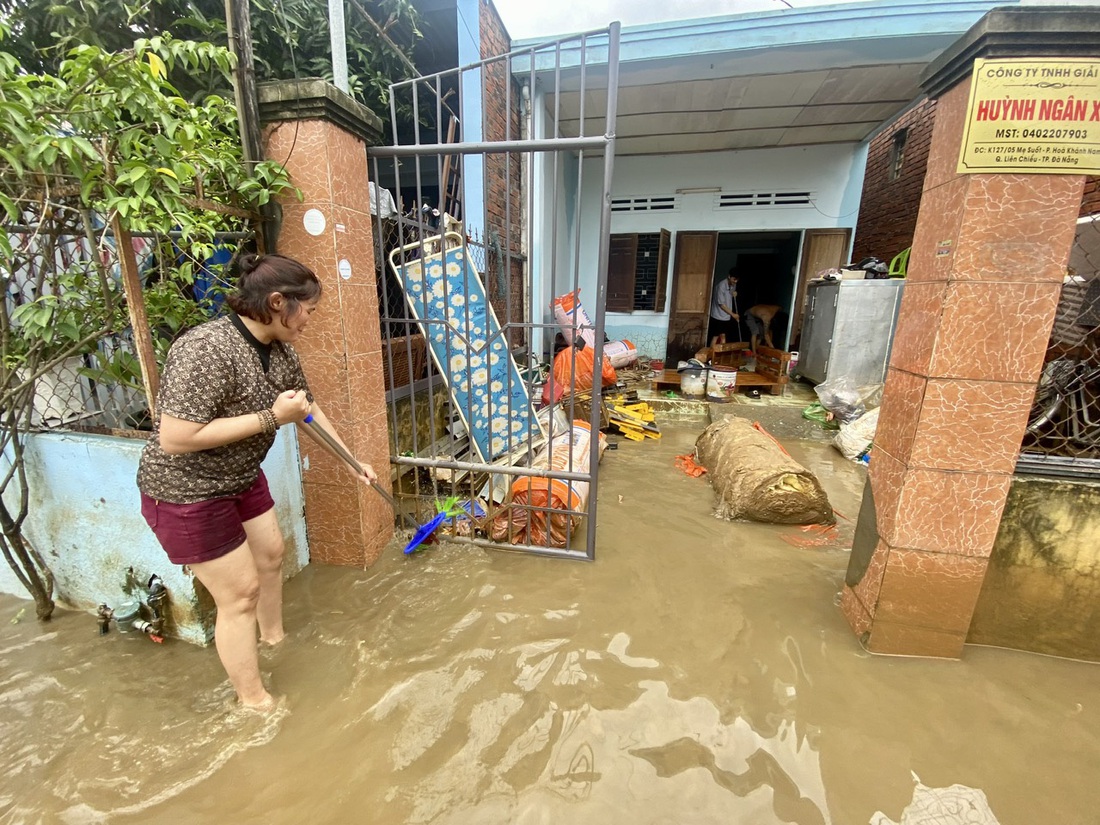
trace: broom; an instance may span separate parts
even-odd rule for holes
[[[413,536],[406,546],[404,553],[409,554],[419,545],[429,539],[434,531],[447,516],[446,512],[440,513],[426,524],[420,525],[410,516],[399,509],[394,498],[374,482],[368,485],[386,500],[408,529],[413,530]],[[365,474],[360,463],[309,414],[303,421],[336,456],[344,461],[361,476]]]

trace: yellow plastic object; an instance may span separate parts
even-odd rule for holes
[[[904,250],[892,259],[888,269],[888,278],[905,278],[907,273],[907,268],[911,247]]]

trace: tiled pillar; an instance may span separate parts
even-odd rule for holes
[[[262,84],[259,90],[266,156],[284,164],[303,198],[281,197],[282,219],[277,251],[309,265],[322,280],[324,297],[297,347],[314,396],[357,458],[373,465],[387,489],[389,485],[389,454],[371,218],[369,208],[366,145],[378,139],[380,122],[372,112],[323,80]],[[304,436],[301,443],[307,528],[312,562],[364,566],[375,562],[393,533],[394,516],[384,499],[353,479],[341,463]]]
[[[1025,37],[1014,39],[1010,50],[994,35],[999,20],[1007,19],[1017,34],[1022,17],[992,12],[935,65],[924,86],[938,101],[928,168],[870,467],[870,478],[842,597],[843,613],[867,649],[875,653],[959,658],[994,543],[1042,364],[1073,239],[1084,183],[1083,175],[960,175],[956,173],[970,86],[970,68],[975,57],[1034,56]],[[1057,55],[1039,36],[1033,44]],[[1033,9],[1024,18],[1038,20]]]

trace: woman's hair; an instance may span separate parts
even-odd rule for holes
[[[271,294],[276,292],[282,295],[286,302],[282,321],[296,314],[302,302],[314,300],[320,297],[322,289],[320,281],[312,270],[296,260],[276,254],[262,255],[246,253],[236,260],[237,289],[227,297],[227,304],[239,315],[267,324],[272,321]]]

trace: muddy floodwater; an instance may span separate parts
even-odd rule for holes
[[[661,442],[624,443],[602,463],[596,563],[536,558],[463,546],[437,546],[408,559],[395,547],[370,571],[312,566],[287,584],[286,611],[290,640],[262,665],[284,708],[265,719],[236,711],[214,650],[111,633],[100,638],[93,615],[62,611],[46,626],[33,621],[28,602],[0,596],[0,823],[448,823],[631,823],[777,823],[857,825],[907,822],[1039,825],[1100,822],[1100,668],[1017,652],[968,647],[961,662],[875,657],[863,651],[836,606],[865,472],[824,443],[787,442],[791,453],[820,477],[842,519],[825,546],[797,527],[734,524],[713,519],[710,484],[675,470],[673,457],[689,451],[701,426],[666,427]],[[955,805],[959,818],[942,818],[934,804]],[[948,789],[932,803],[927,789]]]

